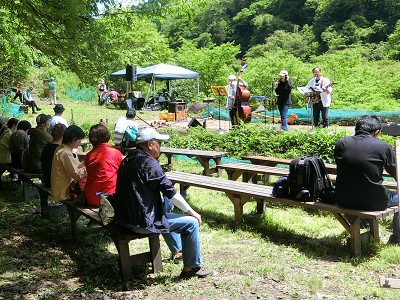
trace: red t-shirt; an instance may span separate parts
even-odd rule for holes
[[[85,155],[85,164],[87,172],[87,180],[84,191],[87,204],[98,208],[100,199],[96,193],[100,192],[110,194],[114,194],[116,189],[117,173],[119,167],[122,160],[122,154],[120,151],[106,143],[101,143],[93,148],[93,149]]]

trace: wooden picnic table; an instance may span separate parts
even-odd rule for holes
[[[291,159],[278,158],[274,157],[263,156],[255,155],[247,155],[242,157],[242,159],[247,160],[248,160],[253,164],[276,167],[279,164],[289,165],[291,161]],[[331,174],[336,174],[336,166],[335,164],[331,164],[325,163],[326,168],[328,173]]]
[[[78,145],[81,146],[83,152],[86,152],[87,146],[91,144],[88,140],[81,140],[80,144]]]
[[[221,169],[225,169],[228,175],[228,179],[236,181],[242,175],[242,182],[250,182],[251,179],[253,183],[257,183],[257,179],[256,175],[267,175],[284,176],[289,174],[289,168],[281,167],[276,167],[244,163],[224,163],[226,164],[217,165],[217,168]],[[390,189],[396,189],[398,184],[394,181],[383,181],[382,184]],[[329,170],[327,170],[330,179],[334,184],[336,181],[336,174],[329,174]]]
[[[173,155],[182,155],[190,157],[195,157],[200,163],[203,167],[203,175],[208,176],[213,173],[217,173],[217,171],[220,175],[222,171],[217,168],[210,168],[210,161],[213,160],[217,165],[221,163],[221,158],[228,155],[228,152],[213,151],[197,150],[186,149],[172,148],[161,147],[161,153],[167,156],[168,161],[168,165],[171,166],[172,162]]]
[[[276,166],[279,164],[289,165],[291,161],[290,159],[279,158],[273,157],[254,155],[247,155],[242,157],[242,159],[247,160],[248,160],[253,164],[268,166]],[[325,163],[325,166],[328,174],[337,174],[336,168],[336,164],[333,164]],[[388,176],[388,173],[384,170],[383,174]]]

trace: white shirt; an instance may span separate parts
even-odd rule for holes
[[[129,120],[125,117],[120,117],[115,124],[114,135],[114,143],[117,147],[118,146],[121,144],[125,130],[129,127],[134,127],[137,129],[138,127],[135,121],[131,120]]]
[[[50,120],[48,132],[51,132],[52,129],[55,125],[60,123],[66,125],[64,126],[68,127],[68,123],[63,117],[58,115],[54,115]]]
[[[314,77],[308,82],[307,87],[314,86],[318,86],[323,90],[320,95],[321,95],[321,99],[323,106],[324,107],[328,107],[331,105],[331,101],[332,101],[331,95],[333,88],[332,88],[330,79],[326,77],[320,76],[320,78],[317,82],[316,77]],[[327,86],[329,93],[326,92],[325,89]]]

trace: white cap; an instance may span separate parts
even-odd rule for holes
[[[281,70],[279,74],[279,76],[288,76],[288,71],[284,70]]]
[[[232,74],[228,76],[228,80],[236,80],[236,76]]]
[[[140,130],[137,136],[136,141],[137,143],[141,143],[152,140],[157,140],[161,141],[168,140],[170,136],[168,135],[163,134],[159,134],[154,128],[148,127]]]

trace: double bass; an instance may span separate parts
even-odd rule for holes
[[[248,65],[242,63],[242,66],[238,73],[236,91],[233,106],[234,113],[232,123],[234,125],[238,125],[241,119],[245,123],[250,123],[252,114],[251,109],[249,105],[250,93],[247,89],[247,85],[245,83],[241,78],[242,73],[247,66]]]

